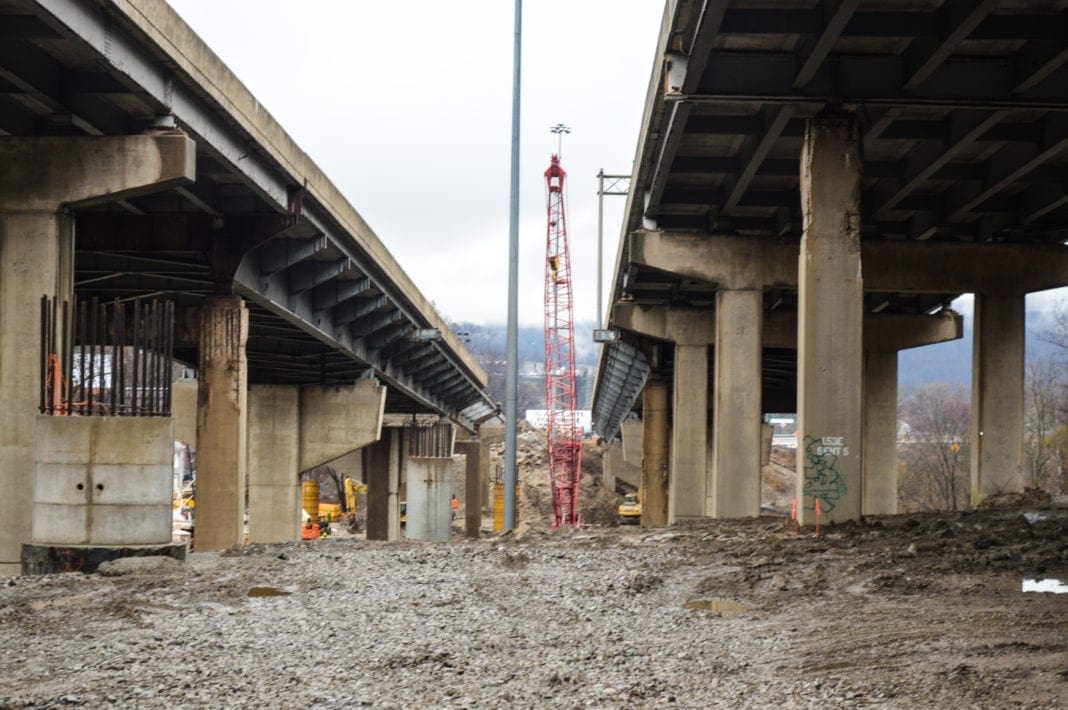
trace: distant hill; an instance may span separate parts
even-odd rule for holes
[[[965,320],[964,336],[959,340],[902,351],[899,357],[899,384],[902,390],[908,390],[924,384],[942,382],[969,384],[971,380],[972,342],[972,320],[969,313]],[[453,324],[454,332],[466,334],[467,346],[481,363],[503,361],[506,348],[506,327],[502,325],[483,325],[467,322]],[[1043,338],[1043,333],[1052,327],[1052,320],[1048,312],[1032,311],[1027,314],[1026,350],[1028,357],[1053,355],[1058,349]],[[518,341],[520,361],[539,362],[544,359],[544,341],[542,327],[524,326],[519,328]],[[592,341],[593,321],[575,323],[576,362],[580,365],[595,366],[597,362],[597,347]]]
[[[966,317],[963,338],[958,340],[902,351],[899,356],[899,386],[904,390],[935,382],[949,382],[970,384],[971,378],[973,330],[971,317]],[[1053,325],[1048,313],[1034,311],[1027,314],[1027,327],[1025,349],[1027,357],[1054,355],[1058,349],[1042,336]]]

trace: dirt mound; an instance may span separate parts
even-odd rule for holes
[[[1022,506],[1041,506],[1048,505],[1052,499],[1051,494],[1044,490],[1032,488],[1027,488],[1022,492],[1012,492],[1000,493],[989,496],[979,503],[978,508],[983,509]]]

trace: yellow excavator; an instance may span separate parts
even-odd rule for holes
[[[622,504],[618,507],[619,523],[622,525],[634,524],[636,525],[640,523],[642,508],[638,493],[625,494]]]

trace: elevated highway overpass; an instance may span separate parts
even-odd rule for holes
[[[265,435],[255,410],[294,409],[284,438],[301,428],[297,411],[312,412],[315,390],[337,416],[353,415],[352,429],[367,429],[362,444],[378,439],[383,414],[435,414],[472,433],[499,409],[487,390],[485,374],[352,205],[201,39],[161,0],[0,0],[0,399],[0,466],[5,493],[0,509],[0,565],[14,563],[30,532],[35,470],[34,431],[39,399],[40,298],[122,300],[158,298],[172,300],[176,308],[174,356],[199,367],[198,450],[198,538],[207,548],[239,543],[245,467],[255,476],[272,467],[245,442],[250,434]],[[268,485],[286,487],[284,521],[287,532],[298,509],[290,499],[297,484],[296,460],[307,464],[311,441],[304,434],[267,457],[288,462]],[[327,447],[331,454],[355,448],[351,431]],[[265,441],[279,441],[268,429]]]
[[[761,414],[797,410],[799,418],[798,488],[802,520],[811,522],[817,497],[828,520],[896,511],[895,431],[898,350],[962,336],[961,319],[948,306],[957,295],[974,292],[972,499],[1023,487],[1024,294],[1068,284],[1068,2],[1037,0],[764,3],[741,0],[674,0],[667,2],[644,111],[606,323],[620,338],[602,350],[594,404],[595,431],[611,440],[631,413],[642,413],[644,507],[650,525],[698,517],[739,517],[759,514]]]

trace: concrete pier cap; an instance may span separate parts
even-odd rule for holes
[[[181,131],[169,130],[129,136],[0,136],[0,400],[5,404],[0,410],[0,497],[0,573],[19,573],[21,546],[31,540],[34,485],[38,373],[38,359],[29,355],[40,347],[39,299],[44,295],[69,299],[73,291],[73,209],[168,189],[195,180],[195,143]]]

